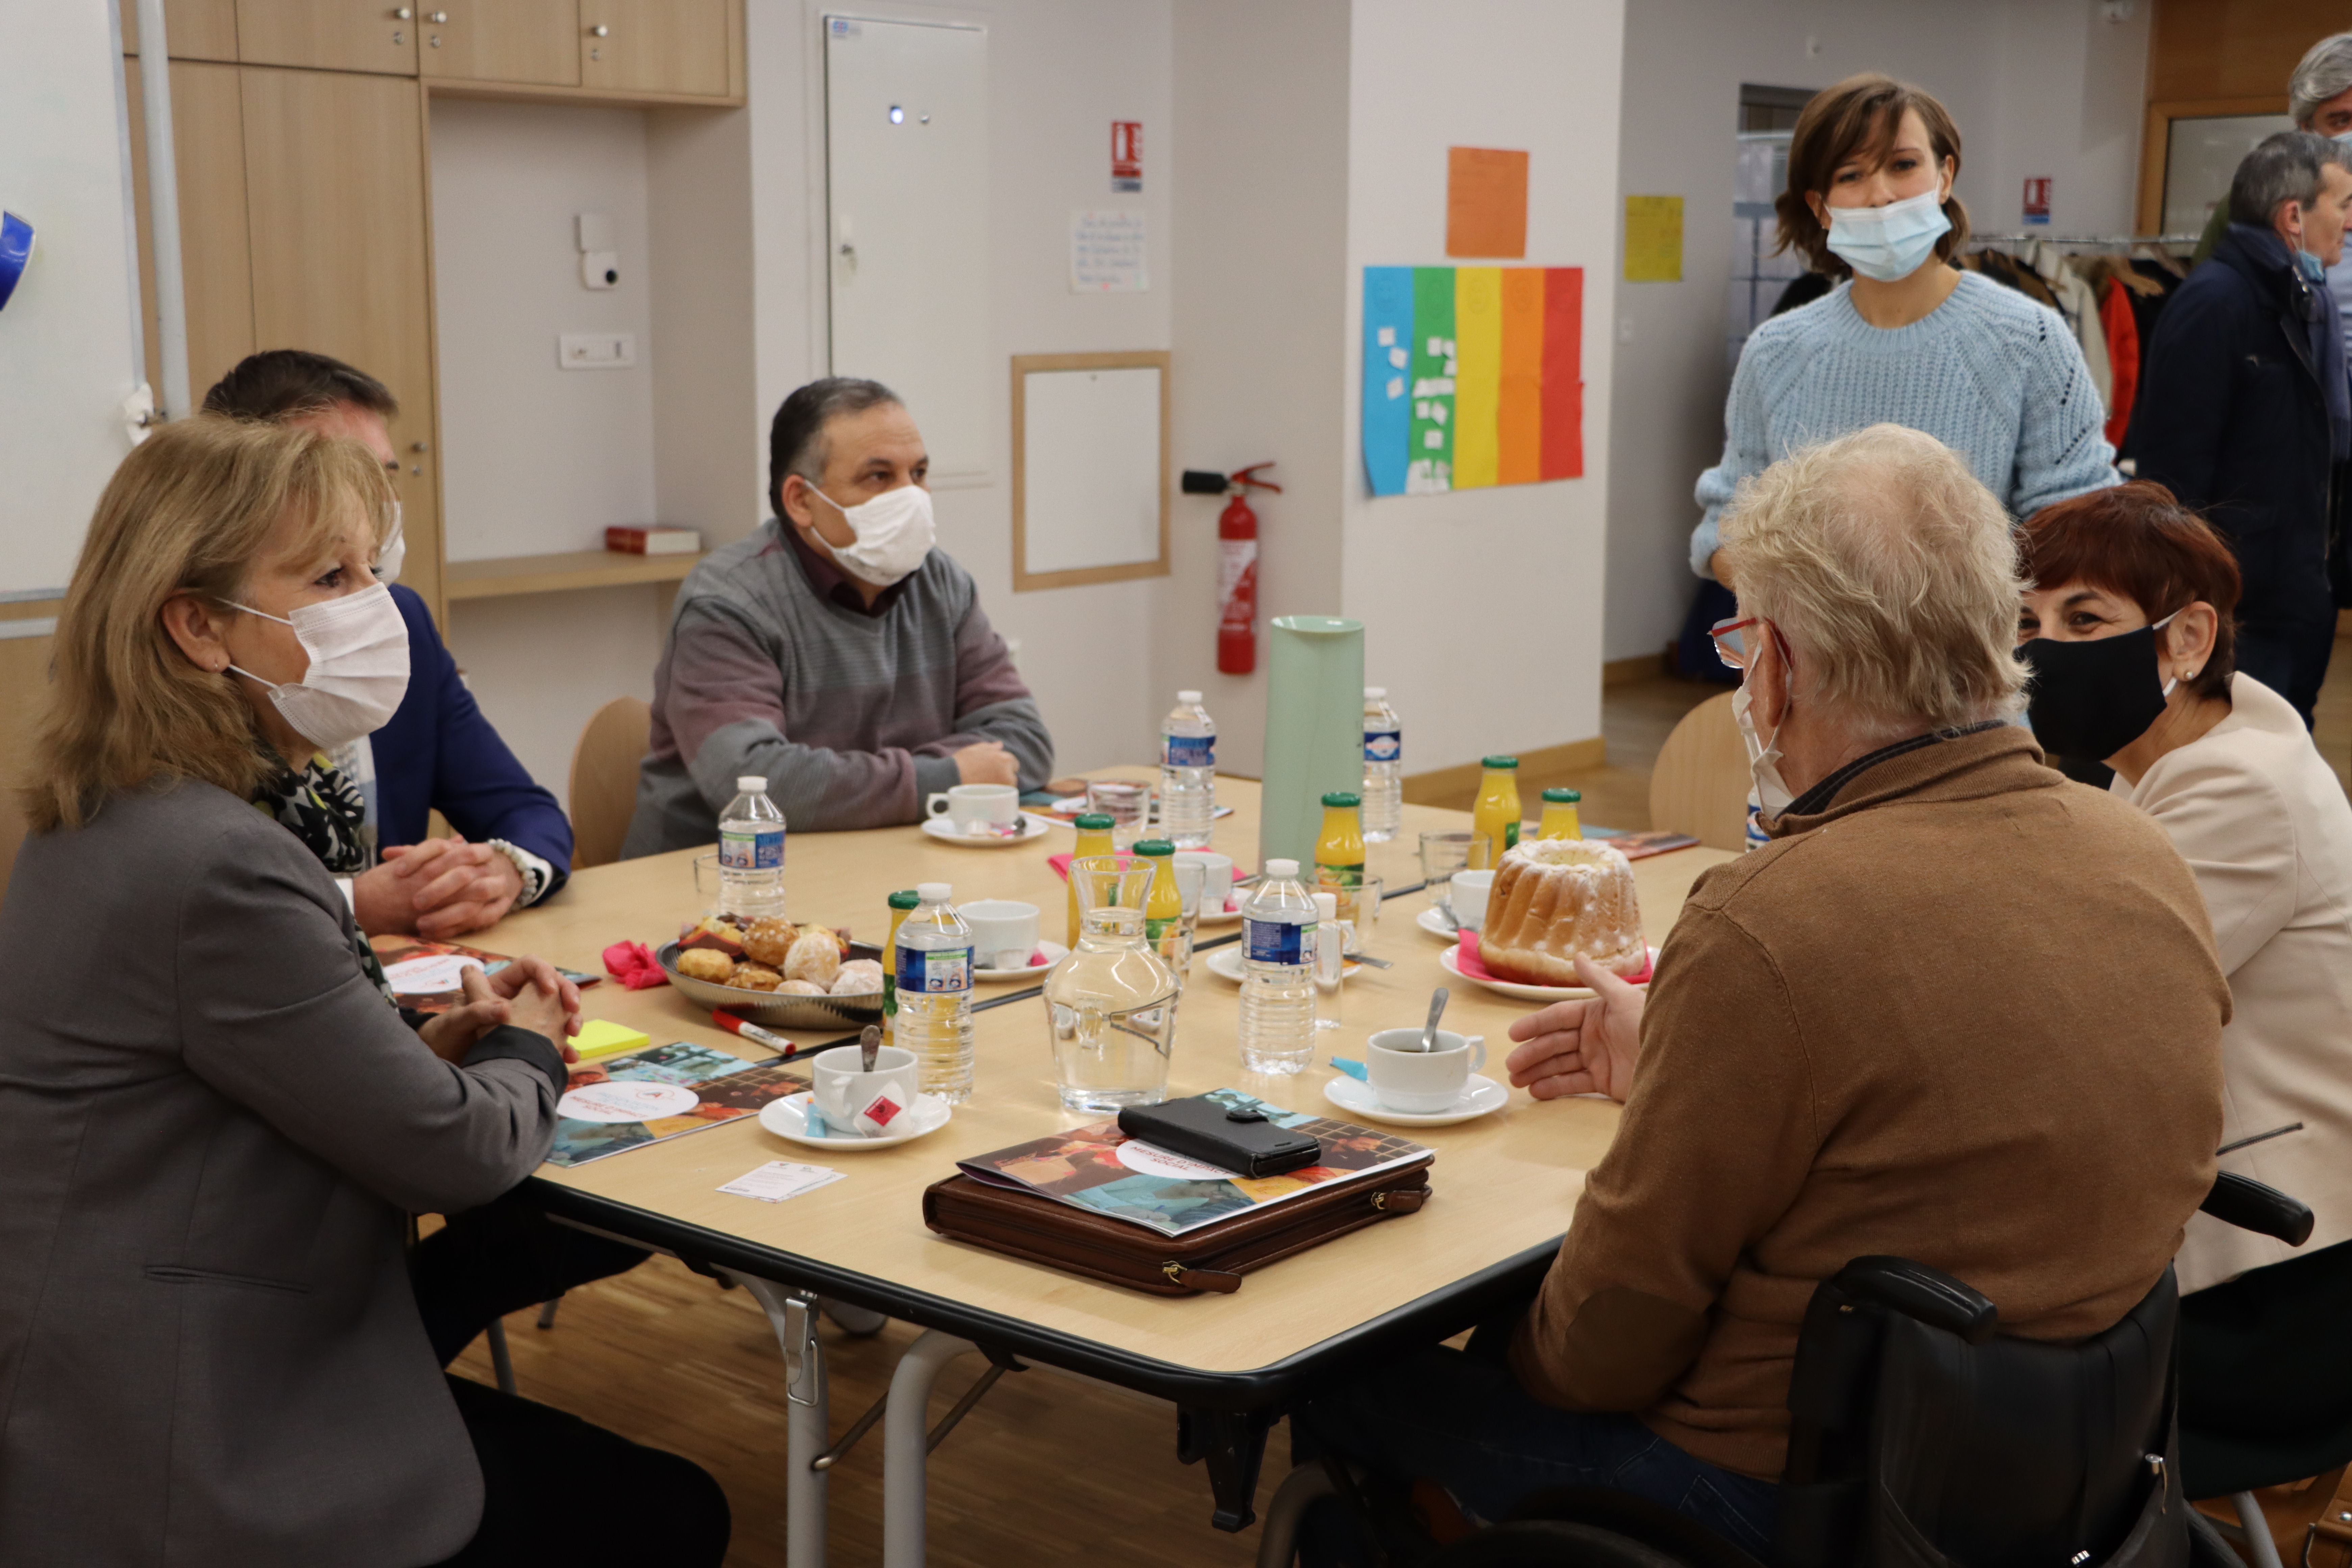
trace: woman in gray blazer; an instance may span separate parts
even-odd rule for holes
[[[438,1563],[719,1563],[729,1531],[723,1494],[696,1468],[549,1410],[441,1375],[418,1319],[403,1256],[408,1214],[460,1210],[490,1200],[532,1172],[551,1139],[578,994],[536,958],[467,981],[467,1002],[432,1020],[402,1014],[310,839],[340,830],[345,804],[317,754],[381,722],[406,682],[405,631],[370,569],[394,518],[388,484],[362,447],[311,433],[203,418],[166,425],[128,457],[100,502],[59,617],[51,685],[19,796],[30,823],[0,914],[0,1562],[419,1568]],[[590,1475],[628,1509],[579,1509],[576,1481]]]

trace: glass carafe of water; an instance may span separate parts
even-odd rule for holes
[[[1044,986],[1062,1104],[1076,1110],[1113,1111],[1129,1105],[1158,1104],[1166,1095],[1180,986],[1175,973],[1145,938],[1145,907],[1154,873],[1151,861],[1124,854],[1075,858],[1069,871],[1083,913],[1077,947],[1055,967]]]

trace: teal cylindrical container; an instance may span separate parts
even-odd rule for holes
[[[1269,678],[1261,795],[1260,866],[1276,858],[1310,864],[1321,818],[1321,796],[1328,792],[1359,789],[1362,777],[1363,624],[1351,618],[1318,616],[1284,616],[1269,621]]]

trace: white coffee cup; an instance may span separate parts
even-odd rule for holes
[[[861,1071],[859,1047],[846,1045],[815,1056],[813,1066],[814,1095],[834,1133],[854,1131],[873,1138],[903,1129],[905,1117],[913,1112],[918,1096],[917,1058],[911,1050],[885,1045],[877,1049],[876,1071]]]
[[[1018,820],[1020,815],[1019,792],[1014,785],[996,784],[957,784],[947,791],[930,793],[926,802],[926,817],[947,816],[958,829],[964,829],[975,821],[1006,826]]]
[[[1462,930],[1475,931],[1482,928],[1495,872],[1491,869],[1466,869],[1454,872],[1448,883],[1447,897],[1454,918]]]
[[[1436,1113],[1450,1110],[1461,1098],[1469,1076],[1486,1065],[1483,1036],[1464,1037],[1444,1029],[1436,1032],[1436,1049],[1426,1053],[1416,1049],[1423,1031],[1416,1026],[1379,1031],[1369,1037],[1366,1055],[1369,1081],[1380,1103],[1393,1110],[1408,1113]]]
[[[1201,914],[1214,916],[1225,913],[1232,897],[1234,869],[1231,857],[1211,851],[1179,850],[1173,858],[1177,863],[1199,865],[1202,869],[1203,883],[1201,902]]]
[[[975,966],[995,970],[1027,968],[1039,942],[1040,909],[1034,904],[1004,900],[982,900],[960,906],[957,911],[972,931]]]

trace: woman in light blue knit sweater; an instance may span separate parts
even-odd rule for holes
[[[1950,191],[1959,165],[1960,138],[1946,110],[1924,90],[1868,73],[1822,91],[1806,107],[1791,137],[1788,188],[1777,200],[1780,248],[1801,249],[1815,270],[1850,279],[1823,299],[1761,323],[1746,342],[1727,405],[1725,456],[1700,478],[1696,494],[1706,513],[1692,536],[1691,564],[1699,576],[1712,576],[1719,513],[1740,482],[1800,447],[1889,421],[1943,440],[2020,519],[2060,500],[2119,482],[2103,431],[2105,413],[2076,341],[2059,315],[2019,292],[1949,264],[1967,238],[1966,211]]]

